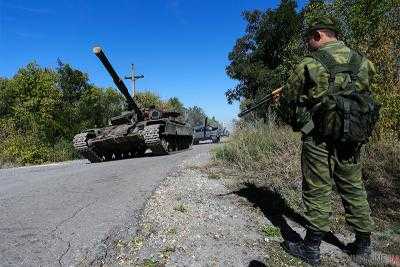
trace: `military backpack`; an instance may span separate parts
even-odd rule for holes
[[[341,64],[336,61],[333,56],[324,50],[320,50],[311,54],[311,56],[322,64],[329,75],[329,85],[327,94],[323,96],[320,103],[314,106],[311,110],[316,132],[320,137],[329,142],[355,143],[362,144],[366,144],[371,136],[377,120],[378,122],[380,105],[374,100],[369,90],[361,91],[356,85],[359,71],[363,57],[351,49],[349,63]],[[347,84],[341,85],[335,85],[336,76],[341,73],[349,75],[350,79],[347,79]]]

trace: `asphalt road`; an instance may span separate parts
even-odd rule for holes
[[[84,160],[74,161],[51,165],[8,169],[0,170],[0,266],[42,266],[73,265],[79,262],[89,263],[93,260],[107,256],[107,241],[113,239],[117,235],[126,234],[135,232],[141,209],[161,180],[177,167],[184,160],[192,158],[198,154],[209,150],[212,145],[207,144],[195,146],[190,150],[167,156],[139,158],[95,164],[89,164]]]

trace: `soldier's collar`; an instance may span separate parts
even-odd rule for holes
[[[319,49],[322,49],[338,45],[341,45],[345,44],[341,41],[338,40],[334,41],[328,42],[322,45]]]

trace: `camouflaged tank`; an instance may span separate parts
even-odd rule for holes
[[[139,108],[129,93],[125,85],[115,71],[100,47],[96,47],[92,50],[102,63],[112,78],[115,84],[127,100],[128,111],[124,112],[120,115],[111,119],[109,127],[100,128],[87,130],[75,136],[73,140],[73,145],[77,152],[92,163],[144,155],[147,149],[151,150],[154,155],[164,155],[174,151],[186,149],[190,147],[193,141],[192,128],[188,126],[177,118],[182,114],[175,112],[167,112],[155,108],[143,109]]]

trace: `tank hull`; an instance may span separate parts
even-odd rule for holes
[[[150,149],[154,155],[164,155],[173,152],[189,148],[193,142],[192,129],[181,122],[166,119],[152,120],[144,121],[133,124],[125,124],[112,126],[96,129],[91,129],[79,134],[74,137],[73,144],[76,150],[83,158],[87,158],[91,162],[99,162],[118,159],[141,156],[145,154],[146,150]]]

